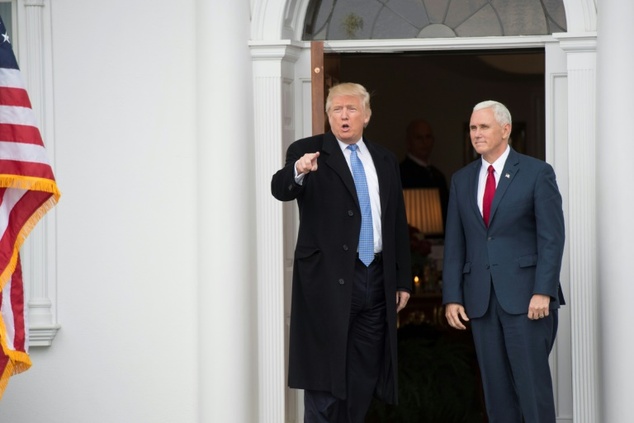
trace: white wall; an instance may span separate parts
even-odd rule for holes
[[[195,38],[195,0],[168,1],[132,0],[87,1],[55,0],[44,4],[52,9],[56,155],[54,166],[62,197],[57,207],[58,237],[58,317],[62,327],[51,347],[31,349],[32,369],[12,378],[0,406],[0,421],[15,423],[90,423],[197,422],[197,230]]]

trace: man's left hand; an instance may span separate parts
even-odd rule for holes
[[[397,313],[401,311],[406,305],[410,297],[409,293],[405,291],[397,291],[396,295]]]
[[[538,294],[534,294],[531,299],[529,306],[528,314],[528,318],[532,320],[537,320],[545,317],[549,315],[550,296],[546,295]]]

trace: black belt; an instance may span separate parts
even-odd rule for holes
[[[374,258],[372,263],[377,262],[383,261],[382,260],[382,252],[379,252],[374,254]],[[359,255],[357,252],[356,257],[358,259],[359,259]]]

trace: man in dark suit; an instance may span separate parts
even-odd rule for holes
[[[481,158],[455,173],[451,181],[444,254],[443,296],[448,324],[457,329],[466,330],[465,322],[470,322],[483,382],[486,406],[490,423],[555,423],[555,408],[548,358],[556,336],[558,320],[558,309],[564,302],[559,281],[564,245],[564,222],[561,197],[552,167],[543,161],[517,153],[508,144],[512,124],[510,114],[504,105],[492,100],[475,105],[470,120],[470,134],[472,145]]]
[[[426,120],[418,118],[411,121],[408,125],[406,131],[407,156],[400,164],[401,181],[404,188],[438,188],[441,204],[443,222],[446,222],[446,214],[449,192],[444,174],[436,167],[431,164],[431,156],[435,141],[433,131],[429,123]]]
[[[408,302],[412,284],[408,229],[397,160],[391,152],[363,138],[363,130],[371,118],[370,97],[365,88],[359,84],[345,83],[330,88],[326,106],[331,132],[296,141],[289,146],[284,167],[272,176],[272,195],[280,201],[297,200],[300,219],[294,262],[293,275],[288,383],[290,387],[305,390],[305,423],[363,423],[374,394],[389,403],[397,402],[397,314]]]

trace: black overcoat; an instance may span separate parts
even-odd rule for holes
[[[346,398],[346,352],[356,254],[361,223],[361,215],[352,174],[337,140],[332,133],[327,133],[296,141],[288,147],[285,167],[273,175],[271,186],[273,196],[282,201],[297,200],[299,211],[299,229],[294,259],[292,295],[288,383],[291,388],[327,391],[342,399]],[[411,291],[411,266],[409,237],[397,159],[390,151],[363,139],[371,154],[377,173],[380,190],[384,273],[387,310],[387,331],[383,369],[375,394],[379,398],[389,403],[397,403],[397,330],[396,290]],[[320,152],[317,171],[307,174],[301,186],[294,181],[294,168],[296,161],[306,153]]]

